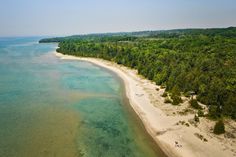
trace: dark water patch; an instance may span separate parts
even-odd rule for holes
[[[132,119],[128,120],[122,104],[121,100],[117,99],[91,98],[82,100],[77,104],[73,106],[78,110],[80,117],[81,121],[79,125],[77,138],[78,144],[78,149],[83,152],[84,156],[98,156],[107,157],[109,156],[118,157],[122,156],[131,157],[155,156],[157,155],[155,151],[151,149],[149,144],[142,145],[144,137],[143,133],[137,134],[139,132],[135,132],[135,124],[131,124],[133,123]],[[142,138],[136,138],[140,136]]]

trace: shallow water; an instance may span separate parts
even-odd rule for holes
[[[60,60],[52,53],[57,45],[53,44],[38,44],[37,41],[41,38],[35,37],[30,38],[0,38],[0,156],[9,157],[50,157],[54,156],[59,157],[75,157],[79,156],[90,157],[146,157],[163,156],[154,143],[146,133],[139,121],[123,96],[122,82],[118,79],[116,75],[106,70],[87,62]]]

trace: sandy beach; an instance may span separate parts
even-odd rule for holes
[[[212,129],[215,123],[205,118],[200,118],[200,123],[196,124],[193,119],[196,111],[189,109],[188,98],[183,98],[184,103],[178,106],[173,106],[173,105],[164,103],[164,98],[160,96],[163,94],[164,90],[150,81],[137,74],[137,71],[112,62],[94,58],[84,58],[65,55],[55,52],[55,55],[62,59],[86,61],[93,63],[110,70],[114,72],[125,81],[126,94],[129,99],[130,104],[142,121],[147,131],[153,138],[156,142],[169,157],[231,157],[236,156],[236,139],[231,136],[236,136],[235,133],[236,124],[230,120],[226,122],[226,132],[232,133],[230,138],[224,135],[215,135],[212,133]]]

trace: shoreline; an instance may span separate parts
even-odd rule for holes
[[[234,156],[236,153],[236,149],[234,155],[233,144],[231,150],[227,143],[227,148],[223,149],[222,148],[225,143],[224,139],[223,142],[219,142],[219,139],[215,136],[204,130],[206,126],[209,122],[211,126],[212,125],[209,121],[203,120],[203,126],[197,127],[191,125],[189,126],[176,124],[182,121],[190,122],[189,120],[193,119],[194,114],[180,115],[175,111],[182,111],[188,104],[186,100],[183,105],[179,106],[175,106],[168,104],[164,104],[164,99],[160,95],[164,93],[164,89],[156,90],[159,86],[137,74],[137,71],[115,63],[101,59],[95,58],[90,58],[70,56],[55,52],[56,56],[62,59],[69,60],[76,60],[90,62],[104,68],[112,71],[115,73],[123,80],[125,88],[125,93],[129,101],[130,105],[141,120],[146,130],[153,139],[162,150],[168,157],[209,157]],[[207,143],[201,140],[195,134],[201,135],[207,138]]]

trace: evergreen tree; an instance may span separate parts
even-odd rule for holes
[[[214,127],[214,132],[213,130],[214,133],[220,135],[218,134],[222,134],[225,133],[225,129],[224,125],[223,120],[219,120],[218,123],[217,121]]]

